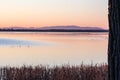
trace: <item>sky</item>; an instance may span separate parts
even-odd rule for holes
[[[52,26],[69,25],[85,26],[89,27],[99,27],[108,29],[108,9],[107,11],[108,5],[108,0],[0,0],[0,27],[4,28],[5,27],[19,26],[20,27],[35,27]]]

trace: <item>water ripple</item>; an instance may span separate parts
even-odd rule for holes
[[[4,38],[0,38],[0,46],[48,46],[52,44],[45,42],[41,42],[43,41],[40,42],[32,41],[26,40],[14,39]]]

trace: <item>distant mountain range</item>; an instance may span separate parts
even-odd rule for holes
[[[47,27],[42,27],[38,28],[34,27],[27,28],[21,27],[12,27],[0,29],[0,31],[31,31],[44,32],[108,32],[108,30],[97,27],[87,27],[73,26],[45,26]]]
[[[50,29],[63,30],[106,30],[98,27],[86,27],[74,26],[50,26],[48,27],[43,27],[38,29],[48,30]]]

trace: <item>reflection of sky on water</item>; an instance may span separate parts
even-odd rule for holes
[[[51,43],[46,42],[42,42],[38,41],[40,42],[34,41],[24,40],[16,39],[12,39],[4,38],[0,38],[0,47],[7,46],[22,46],[20,47],[25,46],[48,46],[53,44]]]
[[[91,64],[91,62],[96,63],[102,63],[107,62],[107,54],[108,38],[108,34],[104,34],[100,33],[95,34],[89,33],[90,34],[82,33],[49,33],[51,34],[45,33],[34,33],[30,32],[32,33],[1,33],[0,36],[0,60],[1,66],[8,65],[12,65],[10,66],[16,65],[14,66],[26,64],[31,65],[37,65],[41,64],[46,65],[60,65],[64,64],[77,65],[81,64],[82,60],[84,63],[85,64]],[[67,34],[76,34],[74,35],[65,35]]]

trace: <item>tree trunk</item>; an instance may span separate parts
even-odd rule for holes
[[[120,80],[120,0],[109,0],[109,15],[108,13],[109,21],[109,38],[108,53],[108,64],[109,76],[108,74],[109,80]]]

